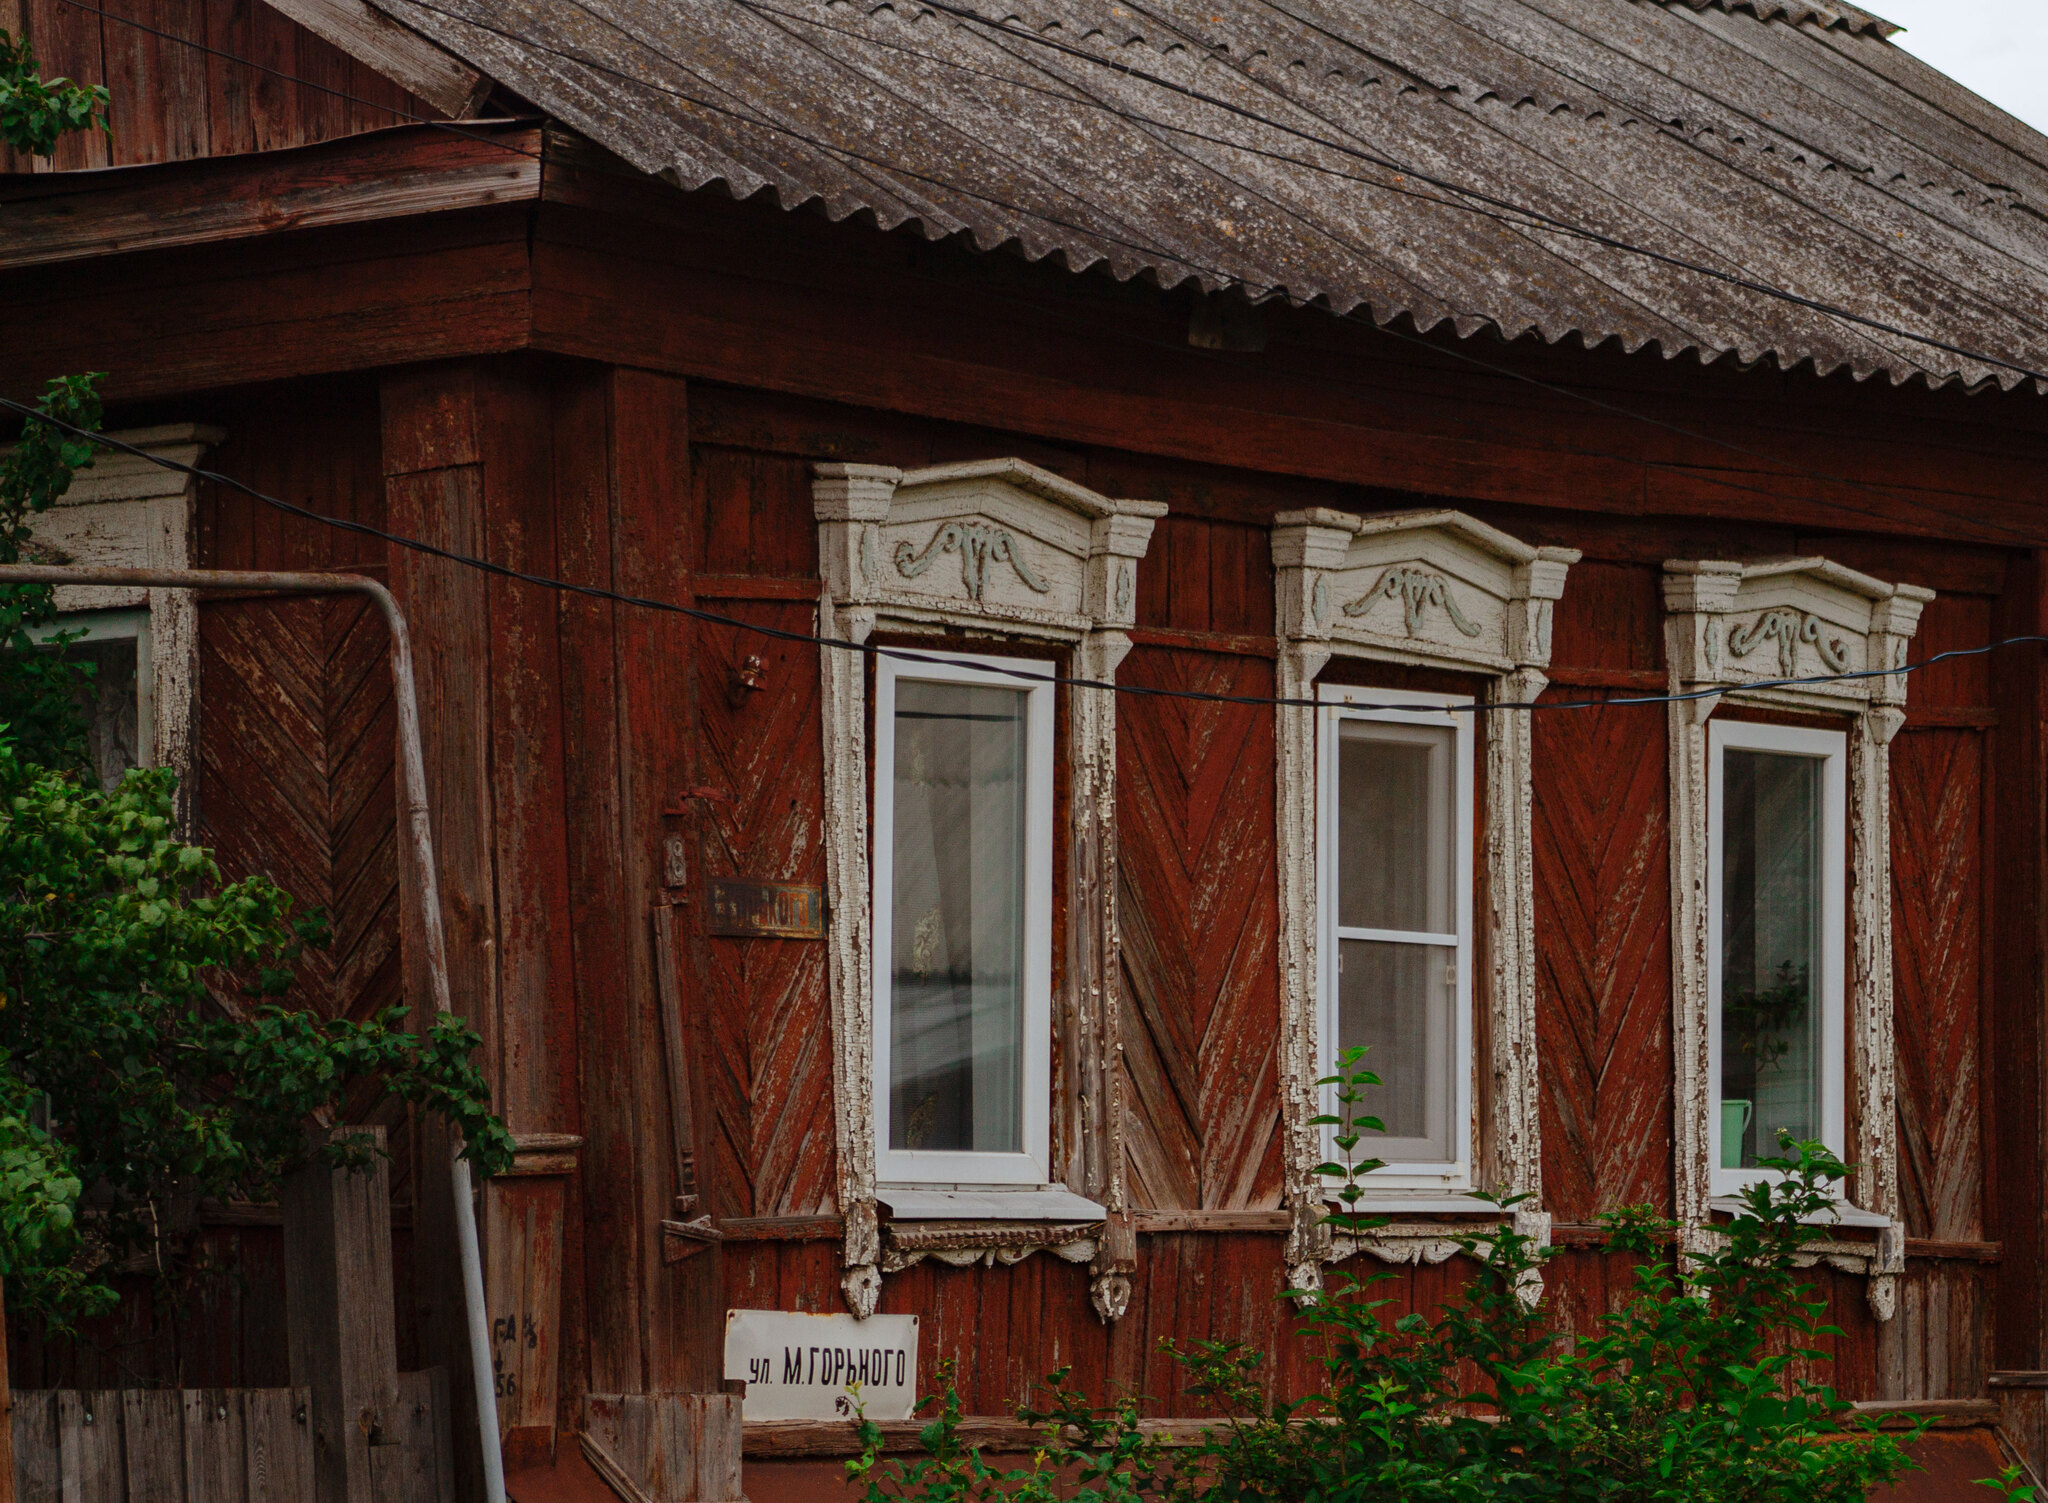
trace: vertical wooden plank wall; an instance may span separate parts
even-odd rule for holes
[[[499,1411],[513,1462],[544,1459],[559,1419],[575,1424],[584,1394],[683,1391],[716,1385],[718,1256],[664,1266],[658,1224],[675,1206],[648,913],[665,891],[664,836],[685,796],[691,633],[680,617],[609,605],[394,552],[393,579],[420,633],[423,705],[458,1000],[483,1030],[502,1109],[523,1147],[519,1169],[485,1193],[492,1313],[505,1340]],[[512,361],[430,368],[385,382],[385,457],[391,513],[397,529],[522,570],[673,601],[691,598],[686,391],[680,381],[625,372]],[[448,1291],[447,1269],[422,1260],[421,1287]]]
[[[99,8],[53,0],[0,0],[0,28],[26,38],[37,54],[41,73],[109,88],[112,135],[74,133],[61,142],[54,159],[25,159],[0,146],[0,173],[95,168],[284,148],[441,115],[424,102],[258,0],[107,0]]]
[[[716,1213],[727,1216],[772,1218],[832,1211],[836,1178],[831,1033],[822,942],[718,938],[704,933],[696,904],[696,957],[707,1029],[703,1059],[716,1128]],[[698,684],[694,704],[698,786],[685,824],[698,865],[697,883],[719,876],[823,883],[822,734],[818,648],[707,623],[698,634]],[[816,629],[819,590],[809,464],[798,458],[705,445],[692,456],[692,508],[704,542],[697,597],[706,608],[750,623],[808,634]],[[758,675],[760,688],[746,688],[742,670]]]

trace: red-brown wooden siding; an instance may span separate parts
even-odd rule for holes
[[[108,87],[110,135],[77,132],[62,140],[53,159],[26,159],[0,145],[0,171],[73,170],[274,150],[439,116],[432,107],[258,0],[103,0],[92,6],[71,0],[0,0],[0,27],[32,45],[42,74]]]

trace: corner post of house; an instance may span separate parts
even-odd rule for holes
[[[1717,693],[1707,692],[1698,699],[1676,700],[1668,706],[1670,769],[1673,1005],[1674,1091],[1674,1215],[1679,1225],[1681,1258],[1702,1248],[1710,1217],[1711,1173],[1708,1122],[1712,1091],[1707,988],[1709,919],[1707,901],[1709,839],[1707,723],[1720,701]],[[1733,608],[1744,571],[1741,563],[1721,561],[1669,561],[1662,578],[1671,694],[1700,694],[1726,685],[1725,615]]]
[[[1313,1292],[1322,1288],[1322,1266],[1331,1249],[1323,1219],[1323,1193],[1314,1168],[1321,1160],[1321,1129],[1310,1124],[1318,1113],[1321,1050],[1318,1036],[1317,763],[1320,717],[1312,703],[1284,703],[1276,709],[1276,792],[1281,1006],[1280,1070],[1285,1137],[1285,1196],[1292,1219],[1285,1255],[1290,1288]],[[1335,511],[1318,510],[1277,516],[1271,539],[1276,581],[1277,686],[1281,701],[1314,701],[1317,678],[1332,654],[1332,594],[1327,572],[1343,565],[1359,520]]]
[[[867,653],[829,645],[819,648],[823,698],[825,867],[828,922],[828,986],[834,1035],[835,1115],[838,1202],[844,1224],[843,1291],[849,1310],[863,1320],[877,1309],[881,1283],[872,1096],[873,1024],[871,915],[868,856]],[[820,608],[820,636],[853,644],[865,644],[875,625],[876,612],[864,603],[880,584],[879,535],[902,472],[878,465],[828,464],[817,467],[813,493],[825,587]]]

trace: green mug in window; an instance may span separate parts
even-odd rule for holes
[[[1753,1115],[1753,1102],[1747,1099],[1723,1099],[1721,1103],[1720,1162],[1722,1168],[1742,1168],[1743,1139]]]

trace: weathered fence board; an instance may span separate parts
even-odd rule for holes
[[[190,1495],[214,1503],[246,1503],[249,1493],[246,1459],[248,1434],[240,1395],[221,1389],[189,1390],[179,1395],[181,1401],[186,1488]]]
[[[740,1399],[731,1395],[666,1394],[658,1395],[591,1395],[587,1401],[586,1430],[612,1460],[653,1503],[731,1503],[742,1498]]]
[[[309,1388],[15,1392],[13,1416],[17,1503],[311,1503],[314,1486],[314,1445]],[[379,1444],[371,1449],[377,1503],[445,1503],[455,1495],[446,1373],[439,1368],[398,1375],[398,1398]]]

